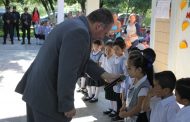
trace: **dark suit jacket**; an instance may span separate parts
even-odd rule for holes
[[[41,48],[39,52],[34,61],[24,75],[17,87],[16,92],[23,94],[23,100],[28,104],[34,109],[57,118],[61,118],[63,116],[63,112],[66,112],[74,108],[74,91],[77,80],[80,77],[86,72],[93,78],[97,80],[101,80],[100,75],[105,71],[95,63],[89,59],[91,48],[91,36],[89,32],[89,27],[88,23],[87,18],[82,16],[78,18],[74,19],[67,20],[60,24],[55,27],[48,36],[44,44]]]

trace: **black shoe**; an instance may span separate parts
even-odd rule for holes
[[[82,88],[82,91],[80,91],[84,94],[88,94],[86,93],[88,92],[86,88]]]
[[[5,43],[7,42],[3,42],[3,45],[7,44]]]
[[[32,43],[28,42],[29,45]]]
[[[14,43],[12,40],[11,44],[15,44]]]
[[[110,120],[115,121],[121,121],[122,120],[123,121],[125,119],[118,116],[115,117]]]
[[[77,92],[82,92],[82,89],[78,89],[78,90],[75,91]]]
[[[98,98],[91,98],[93,99],[89,100],[90,103],[98,102]]]
[[[103,114],[109,115],[107,114],[109,114],[114,110],[110,109],[102,112],[104,113]]]
[[[116,117],[117,115],[118,114],[114,111],[112,111],[109,115],[109,117]]]
[[[20,43],[23,45],[26,43],[24,42]]]
[[[86,96],[88,97],[83,97],[82,100],[84,101],[88,101],[92,99],[92,97]]]

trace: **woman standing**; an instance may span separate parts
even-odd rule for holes
[[[118,17],[116,13],[111,14],[113,15],[114,23],[109,34],[110,36],[111,37],[115,39],[121,36],[121,24],[119,20],[118,22]]]
[[[35,7],[32,13],[32,22],[33,26],[37,23],[39,23],[40,19],[40,15],[38,10],[37,7]]]
[[[126,45],[128,49],[131,48],[135,47],[137,46],[139,42],[138,39],[140,35],[140,26],[136,21],[136,16],[134,13],[130,15],[129,18],[129,19],[126,31],[127,33],[125,40]]]

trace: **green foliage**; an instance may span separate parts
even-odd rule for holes
[[[79,3],[83,12],[85,11],[85,6],[86,0],[65,0],[65,3],[67,3],[67,5],[72,5],[78,3]]]
[[[143,21],[143,25],[146,27],[149,27],[151,22],[151,11],[150,8],[147,12],[145,17]]]
[[[129,0],[129,7],[132,8],[132,12],[134,12],[142,15],[146,15],[146,13],[151,7],[151,0]]]
[[[72,5],[76,3],[78,2],[76,1],[82,1],[80,0],[64,0],[64,3],[65,1],[68,5]]]
[[[114,12],[118,13],[122,11],[121,10],[123,7],[126,8],[122,5],[126,5],[126,0],[100,0],[100,3],[103,4],[99,6],[103,7],[108,8],[113,12]]]

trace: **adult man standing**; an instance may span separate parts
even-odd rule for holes
[[[23,94],[23,99],[27,105],[27,122],[69,122],[75,114],[76,112],[74,105],[74,91],[76,83],[78,78],[82,76],[86,73],[90,76],[97,81],[104,79],[108,80],[116,78],[118,76],[111,74],[107,73],[94,62],[90,60],[91,44],[91,40],[102,39],[108,33],[111,28],[113,23],[113,19],[112,15],[110,11],[106,9],[98,9],[89,14],[87,17],[83,16],[73,19],[66,20],[62,23],[56,26],[49,34],[44,44],[41,48],[36,58],[27,71],[16,88],[16,92]]]
[[[14,21],[13,22],[13,33],[15,30],[16,28],[16,30],[18,41],[20,41],[19,27],[19,24],[20,16],[19,12],[16,11],[16,6],[13,6],[13,9],[12,13]]]
[[[4,37],[3,35],[4,40],[3,44],[6,44],[7,37],[8,33],[10,35],[11,43],[12,45],[13,43],[13,17],[10,11],[10,7],[8,7],[10,6],[6,7],[6,11],[3,15],[2,20],[3,18],[3,24],[4,22],[3,27]]]
[[[26,30],[27,32],[27,34],[28,44],[32,44],[30,42],[30,30],[32,19],[31,15],[28,13],[28,9],[26,6],[24,9],[24,12],[21,16],[21,21],[22,29],[23,37],[22,35],[23,40],[22,38],[22,44],[25,44]]]

